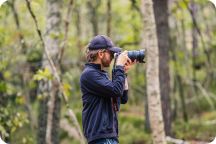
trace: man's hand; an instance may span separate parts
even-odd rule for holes
[[[132,66],[133,65],[138,62],[136,61],[138,60],[134,60],[133,62],[129,59],[124,66],[125,73],[129,72],[128,71]]]
[[[127,51],[122,52],[118,57],[117,60],[116,65],[125,66],[125,64],[128,62],[126,61],[131,61],[129,58],[127,54]]]

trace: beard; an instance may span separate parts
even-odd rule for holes
[[[111,62],[111,59],[109,59],[105,57],[103,57],[103,59],[101,61],[102,66],[105,67],[109,67]]]

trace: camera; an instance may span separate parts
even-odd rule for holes
[[[145,57],[145,49],[141,49],[143,50],[136,50],[128,51],[128,56],[131,60],[132,61],[137,60],[137,62],[141,63],[145,63],[144,59]],[[116,57],[117,56],[121,53],[116,53]]]
[[[132,61],[137,60],[137,62],[144,63],[145,61],[144,62],[145,54],[145,50],[131,50],[133,51],[128,51],[128,56]]]

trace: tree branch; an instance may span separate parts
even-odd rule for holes
[[[68,34],[70,21],[71,13],[72,12],[73,0],[70,0],[68,6],[67,15],[65,20],[64,21],[65,25],[64,34],[64,38],[62,44],[62,46],[60,48],[60,54],[58,56],[59,63],[61,63],[64,52],[65,47],[68,39]]]
[[[32,110],[30,103],[29,92],[26,87],[27,87],[27,83],[29,80],[28,75],[25,74],[29,72],[29,69],[30,65],[28,64],[24,64],[23,71],[25,73],[22,73],[22,77],[23,83],[22,83],[25,88],[23,90],[25,94],[24,99],[25,97],[25,105],[28,116],[28,118],[30,122],[31,129],[33,129],[35,126],[35,121],[33,116],[31,112]],[[26,52],[26,46],[27,48],[25,41],[24,36],[21,31],[19,16],[17,11],[15,5],[16,0],[12,0],[10,3],[8,0],[8,4],[11,8],[13,15],[16,27],[18,31],[18,35],[20,44],[21,46],[22,52],[25,56]],[[25,67],[26,65],[26,69]]]
[[[15,0],[10,1],[12,2],[8,2],[11,8],[14,18],[15,22],[18,32],[19,39],[22,49],[22,51],[25,55],[26,51],[26,46],[24,37],[22,33],[21,34],[20,24],[19,17],[17,11],[15,7]]]
[[[75,130],[75,128],[70,126],[70,123],[66,120],[68,119],[62,119],[60,122],[60,128],[67,132],[69,136],[74,138],[78,140],[80,139],[79,133],[78,135],[76,128]]]
[[[56,68],[53,61],[50,56],[49,53],[48,49],[47,49],[41,33],[41,30],[39,29],[38,22],[35,15],[32,10],[30,1],[28,0],[26,0],[27,7],[34,21],[36,28],[36,30],[40,39],[42,43],[42,45],[45,51],[45,53],[47,57],[52,70],[52,73],[57,81],[58,85],[60,89],[61,94],[62,93],[64,101],[66,104],[67,110],[68,108],[68,113],[70,114],[69,117],[70,115],[73,122],[74,122],[76,127],[82,138],[80,140],[82,144],[84,144],[84,140],[83,135],[81,131],[80,127],[77,121],[77,119],[73,111],[69,106],[67,98],[67,94],[64,92],[62,83],[61,82],[60,76],[59,76]]]
[[[38,22],[35,15],[32,10],[31,5],[29,0],[26,0],[27,7],[34,21],[36,28],[36,30],[40,39],[42,43],[42,45],[45,51],[45,53],[48,59],[48,61],[51,67],[52,71],[52,73],[57,81],[60,87],[61,91],[62,92],[63,92],[63,97],[65,102],[67,103],[68,99],[67,101],[67,98],[64,93],[62,90],[63,86],[62,87],[60,76],[58,74],[57,70],[51,57],[49,54],[48,48],[47,50],[44,40],[43,41],[43,37],[42,34],[40,28],[39,30]]]
[[[195,16],[194,18],[194,13],[192,9],[191,9],[187,3],[187,2],[188,1],[184,0],[183,1],[187,7],[188,10],[191,16],[193,24],[197,31],[201,39],[201,42],[205,53],[208,61],[207,65],[208,63],[208,67],[210,67],[211,66],[210,61],[210,55],[207,49],[206,50],[205,42],[203,36],[203,34],[202,34],[197,22]]]

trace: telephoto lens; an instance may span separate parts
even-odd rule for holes
[[[144,63],[146,62],[144,61],[145,55],[145,49],[141,50],[136,50],[128,51],[128,56],[131,60],[132,61],[137,60],[137,62]]]

